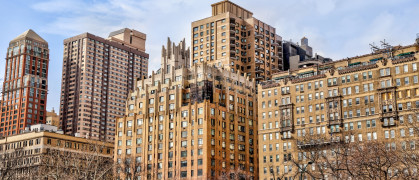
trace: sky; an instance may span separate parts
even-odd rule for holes
[[[50,55],[48,85],[49,84],[47,109],[59,109],[63,52],[63,40],[82,33],[87,32],[106,38],[110,32],[124,28],[131,28],[147,34],[146,47],[146,52],[150,54],[149,74],[160,67],[161,46],[166,43],[168,36],[173,42],[178,42],[184,38],[190,47],[191,22],[211,16],[211,4],[221,0],[35,0],[2,0],[0,8],[0,50],[0,78],[4,77],[6,51],[9,41],[28,29],[32,29],[49,42]],[[307,37],[315,53],[337,60],[349,57],[371,53],[369,43],[379,44],[384,39],[392,45],[408,45],[413,44],[419,31],[419,0],[271,0],[231,0],[235,3],[252,12],[256,18],[276,28],[277,34],[281,35],[284,40],[299,42],[302,37]]]

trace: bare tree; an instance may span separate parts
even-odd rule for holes
[[[395,142],[383,140],[355,141],[351,138],[344,141],[341,137],[351,137],[352,133],[342,133],[338,136],[332,138],[320,135],[306,136],[297,140],[299,150],[298,157],[293,157],[292,161],[297,167],[297,171],[293,178],[303,178],[307,176],[316,179],[345,179],[349,178],[356,179],[416,179],[418,167],[417,151],[414,147],[408,148],[396,148]]]
[[[82,151],[76,151],[70,148],[58,148],[50,147],[46,149],[43,153],[41,157],[41,164],[37,173],[35,177],[42,179],[76,179],[80,180],[85,179],[93,180],[100,179],[112,179],[112,175],[114,164],[113,160],[110,156],[105,156],[103,152],[106,149],[103,143],[97,142],[90,142],[82,146]]]
[[[123,173],[125,177],[125,178],[136,179],[137,179],[138,176],[146,176],[145,171],[143,166],[142,168],[140,161],[136,159],[137,158],[133,155],[126,157],[125,158],[120,160],[115,167],[115,178],[119,177],[120,174]]]
[[[254,175],[253,173],[243,170],[239,167],[235,167],[225,172],[221,172],[217,179],[223,180],[227,179],[234,180],[251,180]]]
[[[4,180],[15,179],[16,175],[16,168],[14,163],[12,162],[16,159],[11,156],[11,155],[5,153],[1,153],[3,154],[0,154],[0,180]]]

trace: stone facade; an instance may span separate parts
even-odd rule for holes
[[[221,67],[234,73],[238,72],[241,74],[245,74],[251,78],[255,78],[257,82],[271,79],[272,74],[283,70],[282,53],[282,37],[276,34],[276,29],[273,27],[253,17],[253,13],[229,1],[222,1],[212,5],[212,16],[204,19],[192,22],[192,56],[193,64],[200,64],[205,62],[210,66]]]
[[[300,141],[306,137],[322,136],[332,141],[325,144],[337,141],[365,142],[377,140],[384,140],[389,147],[399,148],[403,147],[414,148],[418,136],[414,130],[409,126],[409,122],[419,121],[419,84],[418,80],[419,46],[415,44],[410,46],[397,46],[390,50],[323,64],[317,66],[302,68],[292,71],[273,74],[273,81],[267,81],[258,87],[259,147],[259,161],[260,167],[259,178],[265,180],[273,179],[277,177],[288,179],[293,178],[299,170],[294,163],[290,161],[291,157],[295,159],[319,144]],[[307,160],[300,160],[297,164],[307,164]]]
[[[226,178],[232,175],[250,177],[255,180],[258,172],[257,147],[257,126],[255,90],[255,81],[239,74],[220,68],[215,68],[204,63],[189,67],[189,49],[185,48],[184,40],[178,45],[173,44],[169,41],[166,48],[162,48],[162,68],[153,73],[150,78],[136,81],[135,90],[129,94],[125,117],[117,119],[117,126],[115,139],[115,162],[136,162],[136,166],[123,168],[117,170],[120,179],[124,179],[128,176],[135,178],[141,177],[145,179],[213,179]],[[134,174],[132,168],[139,170]]]

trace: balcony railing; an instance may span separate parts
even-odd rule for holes
[[[258,64],[264,64],[264,62],[258,59],[256,59],[255,63]]]
[[[262,75],[258,76],[256,76],[256,79],[262,79],[266,78]]]
[[[338,71],[340,75],[341,74],[344,74],[354,72],[366,70],[371,69],[379,67],[378,66],[375,61],[374,62],[370,62],[361,64],[355,65],[344,67],[340,67]]]
[[[259,68],[255,68],[255,72],[264,72],[264,70]]]
[[[414,57],[415,54],[413,52],[412,54],[402,55],[396,56],[392,58],[392,63],[394,64],[405,63],[403,62],[413,61],[417,58]]]
[[[315,139],[308,141],[297,141],[297,144],[298,148],[302,149],[311,148],[317,147],[328,146],[335,143],[339,143],[344,142],[341,140],[336,138],[336,139],[325,140],[323,139]]]

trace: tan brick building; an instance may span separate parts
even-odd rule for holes
[[[1,109],[0,136],[6,136],[15,135],[21,133],[26,127],[30,127],[32,124],[45,123],[48,82],[48,74],[49,54],[48,43],[31,29],[29,29],[11,41],[10,41],[6,57],[6,63],[2,94]]]
[[[227,0],[212,4],[212,16],[207,18],[192,22],[191,37],[193,49],[192,50],[192,56],[193,64],[199,64],[205,62],[211,66],[218,67],[222,67],[234,73],[246,74],[251,78],[255,78],[257,82],[271,79],[271,75],[283,69],[282,42],[282,37],[276,34],[276,29],[273,27],[253,17],[253,13]]]
[[[57,127],[61,127],[60,124],[59,116],[58,115],[53,108],[51,111],[47,111],[46,120],[46,124],[51,125]]]
[[[293,179],[299,170],[290,159],[296,159],[302,157],[302,153],[310,153],[312,147],[317,146],[316,141],[308,143],[298,140],[306,137],[322,135],[331,141],[326,144],[341,140],[347,142],[365,142],[379,140],[387,142],[388,147],[414,149],[418,139],[417,131],[408,126],[409,122],[419,121],[419,84],[418,80],[419,50],[418,44],[407,46],[398,46],[386,49],[382,49],[373,53],[311,67],[303,68],[288,72],[281,72],[273,75],[273,80],[265,82],[258,87],[258,97],[259,161],[260,167],[259,178],[264,180],[277,179]],[[307,160],[299,159],[298,164],[308,164]]]
[[[125,117],[117,119],[117,124],[115,140],[115,161],[122,165],[126,162],[136,162],[135,166],[126,166],[117,170],[120,179],[130,178],[153,179],[226,179],[230,176],[243,177],[250,179],[257,179],[258,167],[257,152],[257,127],[255,90],[255,81],[239,74],[220,68],[215,68],[204,63],[189,67],[189,49],[186,49],[184,40],[178,45],[172,44],[169,39],[167,46],[162,49],[162,67],[149,78],[137,81],[133,92],[129,94]]]
[[[6,179],[53,179],[58,171],[46,171],[52,169],[44,168],[50,162],[46,158],[52,158],[57,161],[60,159],[68,161],[83,157],[87,154],[94,154],[94,156],[88,156],[92,159],[82,159],[94,166],[91,160],[95,157],[103,157],[112,167],[113,147],[113,143],[102,142],[79,137],[76,137],[62,134],[62,132],[57,131],[57,127],[43,124],[37,124],[26,130],[20,134],[7,137],[0,138],[0,177]],[[82,163],[77,165],[72,164],[65,165],[56,163],[53,169],[58,168],[66,169],[61,176],[76,178],[76,173],[72,174],[72,166],[79,168],[83,167]],[[70,153],[77,154],[73,158],[67,159],[56,156],[52,157],[48,156],[54,150],[62,152],[65,154]]]
[[[125,28],[111,33],[107,39],[86,33],[73,37],[64,40],[64,50],[62,79],[61,96],[60,119],[62,128],[66,134],[71,134],[80,133],[82,137],[88,136],[94,139],[113,142],[115,134],[115,118],[123,116],[125,109],[125,105],[129,90],[133,89],[135,80],[147,76],[149,55],[145,51],[145,47],[146,35],[138,31]]]

